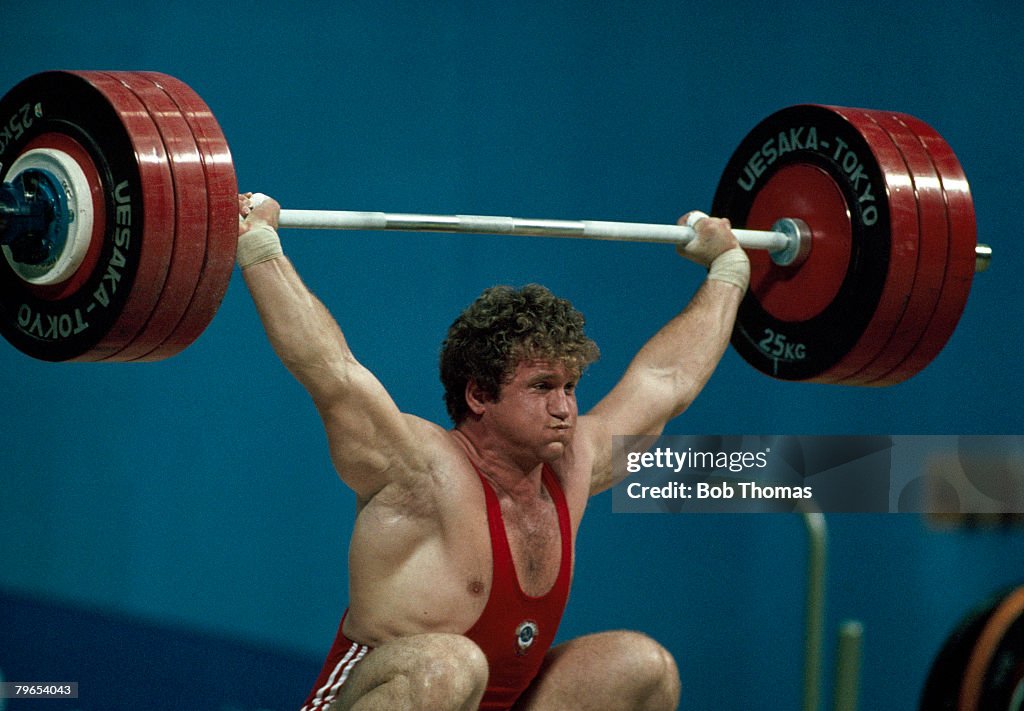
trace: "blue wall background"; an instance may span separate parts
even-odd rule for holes
[[[230,4],[141,0],[110,10],[93,3],[0,2],[0,88],[50,68],[161,70],[185,80],[210,104],[228,135],[242,188],[268,192],[287,206],[672,222],[687,209],[708,207],[721,170],[735,145],[757,121],[780,107],[809,101],[905,111],[931,122],[954,147],[972,183],[981,239],[997,249],[993,269],[977,279],[963,319],[948,346],[925,372],[898,387],[872,390],[778,383],[754,371],[730,351],[700,400],[671,426],[673,432],[720,434],[1016,434],[1022,432],[1019,344],[1021,336],[1019,224],[1022,102],[1021,9],[1014,2],[852,3],[591,2],[311,2]],[[318,418],[305,395],[273,357],[237,273],[220,312],[198,343],[171,361],[138,367],[39,363],[0,343],[0,589],[31,599],[70,605],[263,646],[308,659],[311,683],[346,602],[346,542],[354,500],[332,474]],[[539,281],[578,304],[604,354],[582,383],[581,404],[590,406],[613,385],[637,347],[684,304],[703,276],[663,247],[528,239],[291,232],[285,248],[311,287],[337,316],[355,351],[406,410],[443,422],[444,410],[435,374],[438,343],[452,317],[488,284]],[[795,708],[799,701],[805,535],[798,517],[765,515],[684,517],[613,514],[608,495],[596,498],[580,535],[574,595],[561,630],[563,638],[615,626],[642,629],[661,639],[681,661],[686,708]],[[862,708],[913,709],[932,657],[956,619],[988,592],[1024,578],[1024,536],[1019,532],[938,530],[916,515],[830,515],[829,644],[840,621],[853,616],[866,624]],[[47,661],[36,676],[74,680],[79,671],[57,645],[28,650],[21,636],[0,633],[0,669],[31,653]]]

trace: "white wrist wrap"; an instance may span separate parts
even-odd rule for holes
[[[750,264],[748,256],[742,248],[737,247],[729,250],[716,257],[709,268],[708,279],[723,281],[734,285],[746,292],[750,277]]]
[[[268,225],[262,225],[247,231],[239,237],[236,254],[237,263],[242,270],[262,262],[267,261],[283,254],[283,250],[277,232]]]

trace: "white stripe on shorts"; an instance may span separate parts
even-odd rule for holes
[[[334,668],[323,686],[317,690],[311,705],[305,706],[299,711],[321,711],[327,708],[349,676],[352,670],[371,649],[367,646],[353,643],[347,652]]]

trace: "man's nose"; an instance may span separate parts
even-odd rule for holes
[[[562,389],[555,389],[549,399],[549,411],[552,415],[561,419],[565,419],[569,417],[572,411],[571,396]]]

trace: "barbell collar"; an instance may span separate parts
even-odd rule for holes
[[[800,219],[792,218],[782,218],[774,223],[773,232],[779,232],[787,236],[787,245],[784,249],[770,252],[770,257],[775,264],[781,266],[798,266],[806,260],[810,253],[812,242],[812,233],[807,223]]]
[[[0,184],[0,244],[8,247],[14,261],[32,266],[46,265],[51,266],[56,260],[66,241],[68,224],[75,216],[69,212],[65,190],[57,176],[47,169],[36,167],[20,171],[11,182]]]

